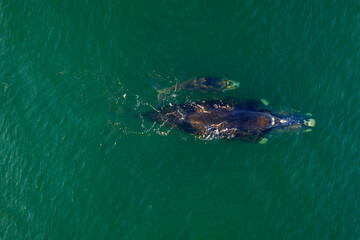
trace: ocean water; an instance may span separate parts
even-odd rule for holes
[[[293,0],[257,1],[144,1],[86,0],[20,1],[0,0],[0,211],[0,239],[317,239],[360,239],[360,141],[359,136],[360,120],[360,1],[297,1]],[[226,140],[203,141],[185,133],[142,119],[142,113],[150,110],[157,105],[156,92],[148,83],[153,82],[167,87],[196,76],[225,76],[241,83],[240,89],[220,94],[180,92],[170,103],[213,98],[266,99],[275,107],[312,113],[317,122],[313,132],[270,139],[265,145]]]

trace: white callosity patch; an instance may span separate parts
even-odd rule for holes
[[[307,126],[312,127],[314,127],[316,123],[315,119],[312,118],[308,120],[304,120],[304,124]]]

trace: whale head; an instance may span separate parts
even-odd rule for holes
[[[284,114],[280,115],[274,115],[272,118],[272,128],[277,131],[302,132],[307,132],[312,131],[316,124],[316,120],[310,115],[309,114],[305,115],[295,114],[297,115],[291,114]]]

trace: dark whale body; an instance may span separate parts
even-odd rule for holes
[[[146,113],[144,116],[151,120],[177,128],[195,135],[207,140],[224,138],[229,139],[240,139],[245,141],[260,142],[267,138],[264,137],[271,132],[306,130],[311,129],[315,124],[315,120],[306,116],[296,115],[284,113],[278,113],[268,110],[261,100],[257,100],[239,101],[235,99],[230,99],[226,100],[213,100],[185,103],[177,105],[172,105],[163,107],[157,110]]]
[[[198,78],[196,77],[171,87],[167,88],[161,88],[154,83],[150,83],[155,89],[158,93],[158,105],[163,102],[166,98],[166,96],[171,94],[172,92],[176,92],[182,90],[182,89],[186,90],[202,92],[222,92],[237,89],[240,85],[239,83],[232,80],[227,79],[224,77],[202,77]]]

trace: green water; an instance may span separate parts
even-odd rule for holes
[[[0,239],[318,239],[360,239],[360,164],[359,151],[360,109],[360,5],[358,1],[297,1],[293,0],[257,1],[97,1],[91,0],[69,1],[24,1],[0,0],[0,147]],[[143,121],[140,114],[156,105],[156,93],[148,83],[152,81],[167,87],[195,76],[225,76],[241,83],[240,89],[224,94],[181,93],[172,103],[209,98],[266,98],[272,105],[312,113],[317,122],[313,132],[271,139],[264,145],[232,141],[201,141],[188,134]]]

